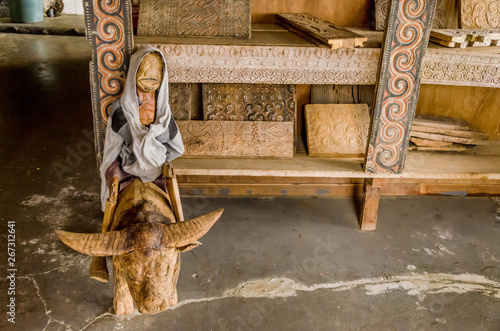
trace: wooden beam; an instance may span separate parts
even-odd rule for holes
[[[422,63],[430,36],[433,17],[436,6],[436,0],[419,0],[413,1],[393,0],[390,6],[381,59],[379,66],[375,102],[371,125],[371,133],[367,150],[364,168],[366,172],[385,174],[399,174],[403,172],[409,141],[409,136],[417,104],[420,86]]]
[[[363,190],[362,203],[362,207],[359,222],[360,229],[364,231],[372,231],[376,229],[376,224],[377,220],[379,203],[380,195],[380,190],[386,186],[387,179],[383,178],[367,178],[364,182]]]

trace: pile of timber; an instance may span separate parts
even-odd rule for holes
[[[333,48],[331,49],[361,47],[367,41],[367,37],[361,35],[353,32],[343,27],[335,25],[332,23],[307,13],[295,14],[297,13],[284,13],[276,15],[277,23],[286,29],[298,35],[302,38],[315,44],[320,47]]]
[[[500,29],[495,29],[491,30],[485,29],[432,29],[431,34],[430,41],[437,44],[447,47],[454,48],[478,47],[495,46],[500,46]]]
[[[429,116],[421,116],[417,115],[414,120],[412,129],[410,135],[410,142],[414,145],[410,145],[410,149],[429,151],[465,151],[473,149],[478,145],[488,145],[489,134],[474,129],[464,120],[453,118]]]

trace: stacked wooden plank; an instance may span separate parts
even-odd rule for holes
[[[477,47],[496,46],[500,46],[500,29],[433,29],[431,33],[430,41],[446,47],[455,48]]]
[[[236,84],[202,84],[202,96],[203,112],[201,120],[177,121],[185,147],[185,156],[208,157],[241,157],[250,158],[265,157],[292,158],[296,142],[295,118],[296,98],[295,85]]]
[[[472,149],[479,145],[488,145],[489,134],[474,129],[464,120],[454,118],[427,116],[419,116],[417,115],[414,120],[412,130],[410,136],[410,140],[413,144],[410,149],[430,151],[464,151]]]
[[[347,48],[360,47],[367,41],[366,37],[351,31],[343,27],[335,25],[332,23],[307,13],[296,14],[294,13],[284,13],[276,15],[278,24],[307,40],[321,47],[326,47],[334,49],[341,48]]]

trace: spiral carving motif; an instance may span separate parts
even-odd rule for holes
[[[130,2],[122,0],[107,0],[103,1],[93,0],[84,0],[86,31],[87,38],[92,48],[92,60],[90,64],[90,76],[92,92],[92,101],[94,117],[94,128],[96,144],[96,151],[99,165],[102,157],[104,134],[104,129],[107,123],[109,112],[111,105],[122,93],[126,74],[126,70],[133,47],[131,13]]]
[[[436,0],[394,0],[391,5],[386,38],[383,50],[380,74],[380,80],[377,91],[372,128],[365,166],[367,172],[386,173],[401,173],[403,169],[409,137],[408,136],[414,116],[419,91],[421,72],[421,65],[428,42]]]

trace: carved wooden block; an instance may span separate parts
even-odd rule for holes
[[[422,61],[426,51],[432,26],[433,15],[437,0],[417,0],[413,1],[397,0],[391,0],[379,71],[379,79],[376,90],[374,109],[373,109],[371,130],[365,162],[365,172],[398,174],[403,172],[409,140],[409,136],[417,104],[422,73]]]
[[[389,0],[375,0],[375,18],[376,24],[375,26],[376,30],[384,30],[386,26],[388,12]],[[433,28],[442,29],[446,28],[446,0],[437,0],[436,7],[433,24]]]
[[[302,31],[326,44],[331,45],[332,48],[344,48],[360,46],[367,40],[367,38],[342,27],[309,14],[302,13],[302,14],[285,13],[276,15],[278,19]]]
[[[461,28],[468,29],[491,29],[500,28],[500,0],[461,0],[460,13],[460,22]]]
[[[201,96],[199,92],[200,84],[182,83],[170,83],[169,87],[170,107],[175,120],[184,120],[199,119],[197,114],[200,112],[198,108],[202,107],[201,106]]]
[[[250,0],[141,0],[138,27],[138,35],[165,36],[176,36],[180,35],[189,36],[204,36],[221,37],[250,38],[250,28],[251,24],[250,15]]]
[[[130,2],[126,1],[104,2],[96,0],[84,0],[86,35],[92,49],[92,60],[90,64],[90,77],[95,143],[98,167],[101,163],[104,144],[104,129],[107,122],[111,105],[115,99],[121,96],[124,86],[128,63],[133,49],[133,38],[131,9]]]
[[[364,104],[310,104],[305,106],[305,113],[307,140],[308,156],[315,156],[360,155],[365,153],[368,136],[370,121],[368,106]]]
[[[293,122],[295,118],[295,112],[296,98],[295,85],[275,85],[253,84],[203,84],[203,106],[204,120],[243,121],[247,120],[252,121],[288,121]]]
[[[209,157],[268,157],[293,158],[294,122],[271,122],[249,121],[179,121],[178,124],[185,147],[185,151],[184,156]]]

